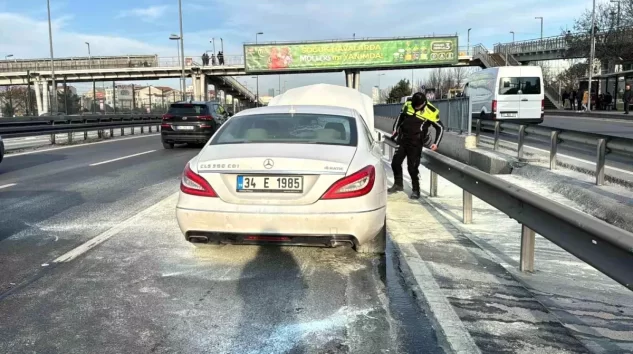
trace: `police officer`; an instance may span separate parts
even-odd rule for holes
[[[393,186],[388,189],[388,193],[394,193],[403,190],[403,179],[402,164],[405,158],[407,159],[408,171],[412,181],[412,190],[411,199],[418,199],[420,196],[420,191],[418,169],[420,162],[423,145],[435,151],[443,135],[443,126],[439,119],[439,110],[426,100],[426,96],[422,93],[418,92],[413,95],[410,101],[405,102],[400,115],[394,125],[394,134],[398,147],[395,153],[391,164],[395,181]],[[428,132],[429,126],[433,126],[435,131],[435,138],[431,140]]]

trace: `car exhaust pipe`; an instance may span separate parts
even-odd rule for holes
[[[209,239],[208,238],[207,236],[195,235],[193,235],[188,237],[188,241],[194,243],[207,243]]]

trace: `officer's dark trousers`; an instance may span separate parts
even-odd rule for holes
[[[413,191],[420,191],[418,169],[419,168],[422,150],[422,146],[408,145],[400,145],[397,149],[393,157],[391,166],[394,175],[395,185],[403,186],[403,177],[402,164],[406,157],[407,160],[408,171],[412,181],[412,187]]]

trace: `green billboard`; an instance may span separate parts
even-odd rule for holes
[[[250,73],[259,72],[302,71],[313,71],[358,68],[367,69],[390,68],[413,66],[428,66],[454,64],[458,63],[458,37],[429,37],[427,38],[417,38],[382,40],[367,40],[332,42],[301,43],[267,44],[248,44],[244,46],[245,64],[245,70]]]

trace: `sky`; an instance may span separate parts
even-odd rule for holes
[[[259,42],[317,40],[353,38],[409,36],[432,35],[459,35],[459,47],[466,47],[468,28],[472,28],[470,35],[470,45],[481,43],[490,50],[495,43],[512,41],[511,31],[515,31],[515,41],[540,38],[540,22],[535,16],[544,16],[544,37],[559,35],[562,29],[572,27],[574,19],[591,6],[592,0],[485,0],[478,2],[466,0],[423,1],[403,0],[182,0],[182,9],[185,55],[199,58],[204,51],[213,49],[210,40],[215,37],[216,50],[220,50],[220,37],[222,39],[225,56],[241,55],[244,42],[255,42],[255,33],[264,32],[258,38]],[[177,57],[176,43],[169,40],[169,34],[179,34],[178,0],[93,1],[79,0],[50,0],[54,57],[88,56],[86,41],[90,43],[91,55],[156,54],[162,57]],[[17,58],[41,58],[50,57],[46,0],[0,0],[0,58],[10,54]],[[281,75],[281,82],[277,75],[260,76],[259,89],[262,96],[267,95],[269,89],[289,88],[317,83],[344,84],[344,73]],[[374,71],[361,73],[361,90],[369,95],[372,86],[389,87],[402,78],[411,79],[412,71],[392,70],[382,72]],[[174,79],[151,81],[146,84],[178,87],[178,81]],[[415,82],[429,74],[428,70],[416,69],[413,73]],[[247,76],[239,79],[255,92],[255,79]],[[80,92],[87,90],[90,84],[75,84]]]

